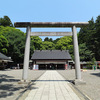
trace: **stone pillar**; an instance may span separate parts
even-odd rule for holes
[[[80,64],[79,51],[78,44],[77,33],[76,26],[74,26],[72,27],[73,35],[73,42],[74,48],[74,52],[75,66],[75,70],[76,78],[77,80],[81,80],[81,75]]]
[[[26,38],[25,49],[24,56],[24,60],[23,73],[22,79],[25,83],[27,81],[28,75],[29,62],[30,50],[30,39],[31,27],[29,25],[27,28]]]

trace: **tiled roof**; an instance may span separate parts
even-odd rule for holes
[[[10,60],[10,58],[1,53],[0,54],[0,59],[5,60]]]
[[[31,59],[72,59],[70,55],[68,50],[38,50],[34,51],[34,52]]]

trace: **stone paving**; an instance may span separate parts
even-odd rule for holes
[[[80,99],[71,88],[69,85],[70,83],[63,78],[57,71],[47,71],[35,82],[34,89],[32,89],[28,95],[25,100],[80,100]]]
[[[23,70],[21,69],[16,70],[18,69],[14,70],[16,69],[6,69],[4,70],[0,70],[0,100],[25,100],[25,98],[30,90],[28,87],[28,84],[18,84],[18,83],[22,78],[22,74]],[[45,74],[45,70],[28,70],[28,80],[31,80],[34,84],[34,80],[37,80],[44,72]],[[21,96],[22,94],[22,99],[16,99],[20,97],[21,97],[20,94]],[[24,93],[23,91],[27,90],[25,94],[24,96]]]

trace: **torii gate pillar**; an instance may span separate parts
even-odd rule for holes
[[[77,33],[76,26],[74,26],[72,27],[73,37],[73,41],[74,49],[74,53],[75,65],[75,69],[76,79],[81,80],[81,75],[80,68],[80,64],[79,51],[78,44]]]
[[[83,81],[81,77],[81,73],[80,64],[79,49],[78,44],[77,31],[75,24],[72,28],[73,36],[73,41],[74,49],[74,53],[75,67],[75,71],[76,79],[74,80],[74,84],[78,85],[79,84],[85,84],[87,83]]]
[[[28,72],[29,64],[30,50],[30,39],[31,27],[29,26],[27,27],[26,38],[25,48],[24,57],[24,63],[23,70],[22,81],[26,82],[28,77]]]

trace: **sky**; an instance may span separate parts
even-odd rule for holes
[[[14,25],[14,22],[86,22],[88,21],[93,17],[95,21],[98,15],[100,15],[100,0],[0,0],[0,18],[6,15],[7,16],[11,19],[11,20]],[[71,31],[71,29],[67,28],[32,28],[32,31],[35,32],[45,32],[43,31],[52,32],[62,32]],[[19,28],[24,32],[26,32],[26,29],[24,28]],[[57,37],[51,37],[54,39],[59,38]],[[46,37],[42,37],[43,40]],[[76,30],[79,31],[79,29]]]

